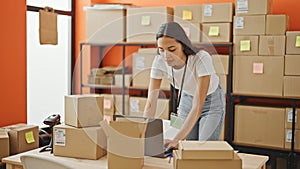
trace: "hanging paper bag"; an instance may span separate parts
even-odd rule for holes
[[[58,41],[57,22],[57,13],[55,13],[53,8],[49,7],[45,7],[44,9],[39,10],[39,30],[40,44],[50,44],[57,45]]]

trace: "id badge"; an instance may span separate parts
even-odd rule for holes
[[[171,113],[170,120],[170,125],[175,128],[180,129],[182,127],[184,120],[182,118],[178,117],[178,115],[174,113]]]

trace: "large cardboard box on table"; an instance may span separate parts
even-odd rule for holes
[[[300,76],[300,55],[285,55],[285,68],[284,75],[293,75]]]
[[[101,127],[88,127],[78,128],[66,125],[56,125],[53,129],[53,151],[54,155],[58,156],[71,157],[76,158],[91,159],[95,160],[100,158],[106,155],[106,135]]]
[[[300,83],[300,76],[284,76],[284,82],[283,86],[284,84],[283,95],[286,96],[291,97],[295,97],[299,98],[300,96],[300,87],[299,89]]]
[[[262,147],[269,147],[284,148],[284,139],[285,109],[283,108],[266,107],[256,106],[236,105],[235,108],[234,141],[235,143],[244,144],[249,144]]]
[[[88,94],[84,95],[69,95],[65,96],[65,124],[70,125],[76,127],[78,127],[99,126],[99,122],[103,119],[103,96],[95,94]]]
[[[271,14],[272,12],[272,0],[236,0],[236,4],[235,13],[237,15],[254,15]]]
[[[143,116],[144,111],[147,100],[147,98],[143,97],[130,97],[129,102],[130,107],[129,114],[129,115],[136,116]],[[159,98],[157,101],[157,104],[155,118],[168,119],[169,119],[169,99],[163,99]]]
[[[179,141],[178,148],[178,155],[183,159],[232,159],[233,157],[234,151],[232,147],[225,141]]]
[[[266,16],[264,15],[252,15],[250,16],[234,16],[234,22],[233,31],[233,35],[265,35],[266,20]]]
[[[243,55],[247,56],[252,55],[258,55],[259,48],[258,43],[259,45],[259,36],[234,36],[233,39],[234,46],[233,49],[233,55]]]
[[[100,9],[96,7],[85,7],[86,15],[86,35],[87,39],[86,42],[93,43],[115,43],[124,42],[126,37],[126,9]]]
[[[232,22],[234,8],[232,2],[227,2],[229,3],[216,3],[206,4],[202,4],[202,21],[203,23],[220,22]]]
[[[280,35],[278,36],[259,36],[259,46],[258,55],[272,56],[281,56],[285,55],[285,47],[286,37],[284,36],[280,36]]]
[[[126,28],[126,37],[127,35],[126,41],[129,42],[153,42],[153,44],[156,40],[156,34],[162,24],[171,21],[173,21],[173,8],[172,8],[164,6],[162,7],[140,7],[128,8],[127,10],[126,23],[127,21]]]
[[[191,5],[175,5],[174,8],[174,21],[180,23],[185,23],[189,22],[196,23],[201,23],[202,21],[202,5],[200,4],[195,4]]]
[[[286,34],[286,54],[298,54],[299,56],[300,52],[300,31],[287,31]]]
[[[21,123],[19,124],[11,125],[3,127],[4,130],[8,132],[9,138],[10,155],[12,155],[27,151],[38,148],[39,146],[39,131],[38,126],[34,125],[30,125]]]
[[[276,14],[278,15],[267,15],[266,18],[266,35],[285,35],[286,32],[289,28],[289,16],[280,14],[282,15]]]
[[[0,130],[0,148],[1,146],[0,153],[0,161],[1,163],[1,159],[10,155],[9,137],[7,132],[1,129]]]
[[[233,154],[233,158],[231,159],[184,159],[179,155],[178,150],[177,150],[173,151],[174,158],[173,161],[173,168],[176,169],[199,169],[199,167],[207,169],[242,169],[242,161],[236,153]]]
[[[108,125],[106,121],[103,121],[100,123],[104,130],[108,138],[107,148],[107,152],[108,168],[111,169],[142,169],[144,162],[144,139],[146,127],[146,123],[133,120],[121,119],[123,121],[113,121]]]
[[[284,56],[267,56],[269,57],[261,56],[234,56],[233,75],[233,93],[240,94],[256,95],[277,96],[283,96],[283,83],[284,61]]]
[[[216,42],[231,42],[232,40],[232,23],[203,23],[202,26],[202,42],[211,42],[209,43]]]
[[[291,129],[292,127],[293,110],[292,108],[291,108],[286,108],[285,117],[285,126],[286,130],[287,128]],[[295,129],[300,129],[300,109],[296,109],[295,115],[296,113],[295,120]]]

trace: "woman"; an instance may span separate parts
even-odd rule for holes
[[[173,86],[179,90],[178,106],[177,109],[178,117],[184,121],[179,131],[176,135],[173,140],[165,140],[165,144],[167,149],[178,146],[178,141],[186,139],[189,140],[198,140],[202,141],[211,140],[218,140],[221,131],[225,113],[225,95],[219,84],[219,79],[215,72],[212,62],[211,56],[206,51],[202,50],[196,51],[192,46],[191,42],[180,25],[175,22],[169,22],[162,25],[161,26],[156,36],[158,52],[158,54],[155,58],[152,65],[151,75],[148,93],[148,97],[144,113],[145,117],[155,117],[156,107],[161,81],[163,77],[166,77]]]

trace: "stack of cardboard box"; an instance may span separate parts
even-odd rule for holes
[[[284,96],[293,97],[300,97],[300,90],[298,86],[300,85],[300,68],[299,64],[300,58],[300,31],[287,31],[286,34],[287,39],[286,48],[285,62],[284,79]]]
[[[173,151],[174,156],[173,163],[174,169],[196,169],[200,168],[211,169],[242,169],[242,161],[237,154],[233,149],[227,142],[223,141],[208,141],[204,142],[194,141],[180,141],[179,144],[178,150]]]
[[[215,42],[231,42],[232,40],[232,23],[234,10],[233,3],[214,3],[210,4],[203,4],[202,7],[202,34],[203,34],[202,38],[202,42],[214,43]]]
[[[179,23],[181,25],[185,32],[192,42],[200,42],[201,40],[201,32],[202,12],[202,5],[200,4],[196,4],[191,5],[178,5],[174,6],[174,21]]]
[[[288,25],[288,17],[285,15],[270,15],[271,7],[271,0],[259,0],[247,1],[247,3],[243,3],[239,0],[236,0],[236,15],[234,18],[234,25],[233,38],[234,48],[233,52],[234,56],[233,79],[233,92],[240,94],[282,96],[283,82],[284,59],[285,41],[285,35]],[[273,87],[269,87],[271,83]]]
[[[32,125],[21,123],[17,124],[15,124],[7,126],[0,128],[0,147],[1,145],[0,154],[0,159],[6,156],[13,155],[27,151],[38,148],[39,146],[39,127],[36,125]]]
[[[116,73],[121,70],[121,67],[115,66],[108,66],[100,68],[95,68],[91,69],[91,73],[92,74],[88,75],[88,82],[89,84],[104,85],[114,85],[114,77]],[[119,84],[120,86],[119,82],[120,83],[118,78],[118,86]],[[130,77],[131,76],[127,77],[130,78]]]
[[[103,119],[103,96],[99,95],[69,95],[65,97],[65,124],[58,125],[54,126],[53,131],[53,151],[54,155],[61,156],[78,158],[93,159],[98,159],[106,155],[106,136],[103,130],[100,126],[100,123]]]

